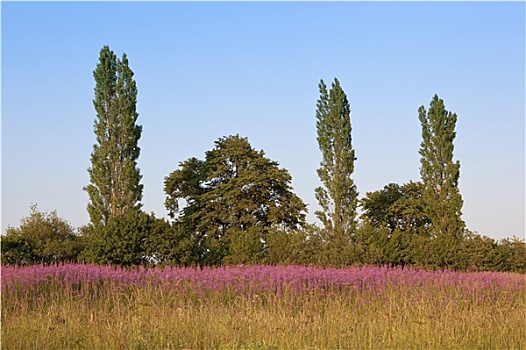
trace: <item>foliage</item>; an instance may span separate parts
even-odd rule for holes
[[[503,255],[507,257],[507,265],[500,271],[521,272],[526,272],[526,241],[514,236],[510,239],[506,239],[502,240],[498,246],[503,251],[504,251]]]
[[[222,258],[223,262],[228,265],[249,264],[258,264],[263,262],[265,257],[264,244],[263,239],[266,239],[266,235],[262,229],[256,226],[252,226],[245,230],[235,229],[230,230],[229,235],[228,254]]]
[[[126,54],[122,54],[122,59],[118,60],[113,52],[108,46],[104,46],[100,52],[99,62],[93,74],[96,83],[94,105],[97,116],[94,126],[97,143],[93,147],[93,151],[91,155],[91,166],[88,170],[91,183],[83,189],[88,193],[90,200],[88,207],[91,223],[96,229],[107,226],[109,222],[118,216],[125,216],[129,210],[136,211],[140,210],[143,186],[139,183],[142,177],[136,163],[140,153],[138,142],[143,128],[135,123],[139,115],[136,111],[137,95],[137,88]]]
[[[320,97],[317,102],[316,118],[317,140],[322,156],[321,167],[316,171],[323,185],[315,189],[316,198],[322,210],[315,213],[324,226],[325,234],[330,236],[329,245],[331,252],[331,259],[337,259],[339,263],[347,263],[346,259],[342,257],[337,253],[348,246],[356,228],[356,211],[358,194],[355,183],[351,177],[354,171],[355,151],[352,146],[350,107],[347,97],[338,80],[334,79],[329,92],[323,80],[319,84]]]
[[[82,260],[88,262],[126,266],[157,264],[164,265],[168,264],[183,265],[196,265],[196,259],[192,254],[192,249],[178,227],[170,225],[166,220],[157,218],[151,213],[129,211],[125,216],[120,216],[113,219],[103,228],[86,227],[84,231],[86,247],[81,256]]]
[[[91,226],[87,239],[87,246],[83,256],[86,261],[104,264],[115,264],[125,266],[137,265],[145,261],[144,241],[150,228],[150,223],[147,215],[141,212],[137,213],[130,211],[124,216],[120,216],[110,219],[105,226],[97,228]]]
[[[459,253],[461,260],[462,268],[474,271],[501,271],[526,272],[526,242],[515,237],[511,239],[505,239],[499,242],[492,238],[467,231],[461,245],[461,250]]]
[[[467,271],[503,271],[526,272],[526,243],[516,238],[499,242],[492,239],[466,230],[464,234],[459,238],[448,235],[433,235],[431,229],[431,220],[427,217],[423,197],[424,188],[422,183],[409,183],[402,185],[392,183],[387,185],[381,190],[367,193],[360,201],[363,211],[361,216],[362,220],[356,236],[357,259],[358,263],[399,266],[408,265],[434,269],[445,268]]]
[[[419,152],[421,156],[421,167],[420,171],[424,188],[423,197],[426,213],[431,221],[433,231],[436,236],[449,236],[453,239],[443,238],[448,245],[456,243],[457,247],[465,225],[461,218],[461,211],[463,202],[458,187],[460,172],[460,161],[453,162],[454,140],[456,136],[455,128],[457,119],[457,115],[446,110],[443,100],[434,95],[428,111],[422,105],[418,110],[422,131],[422,140]],[[442,258],[446,263],[452,259],[452,255],[447,253]]]
[[[391,183],[387,185],[381,190],[367,193],[365,197],[360,200],[360,204],[363,209],[362,222],[357,239],[361,252],[363,263],[374,264],[389,264],[395,266],[413,265],[419,258],[419,254],[422,250],[422,243],[428,243],[429,235],[428,229],[430,222],[425,213],[422,198],[423,187],[421,183],[410,182],[403,185]]]
[[[287,170],[279,168],[278,163],[265,157],[263,151],[257,151],[252,148],[247,139],[237,135],[222,138],[216,141],[214,150],[206,152],[205,161],[192,158],[180,163],[180,168],[165,178],[165,192],[167,196],[165,204],[172,217],[177,218],[180,223],[191,232],[199,248],[199,254],[204,264],[214,264],[238,262],[255,262],[262,259],[265,238],[269,228],[276,226],[291,230],[300,226],[304,223],[306,207],[302,200],[293,193],[290,185],[291,177]],[[186,205],[181,208],[179,203],[183,199]],[[247,257],[247,251],[253,252],[254,256]]]
[[[391,183],[387,185],[381,190],[373,192],[368,192],[365,197],[361,199],[360,204],[363,209],[362,220],[369,220],[374,227],[378,228],[386,226],[392,234],[396,229],[414,234],[428,235],[428,229],[430,222],[426,215],[423,200],[423,187],[421,183],[417,182],[410,182],[401,186],[397,184]]]
[[[30,215],[22,219],[20,227],[8,227],[5,236],[1,236],[1,250],[2,264],[13,265],[13,264],[22,265],[39,263],[42,264],[48,264],[62,262],[75,262],[79,253],[83,248],[83,243],[80,237],[76,235],[72,226],[66,221],[57,216],[57,212],[53,211],[49,213],[38,211],[37,205],[33,204],[30,208]]]
[[[195,238],[189,234],[189,231],[185,228],[183,223],[177,222],[171,224],[163,219],[156,218],[151,214],[150,219],[153,221],[150,230],[145,239],[145,252],[146,260],[151,264],[162,265],[196,266],[199,262],[199,256]]]
[[[318,175],[324,186],[316,188],[316,197],[323,211],[315,213],[327,229],[349,233],[352,227],[355,214],[352,210],[356,208],[357,196],[356,187],[351,177],[354,170],[355,152],[352,146],[350,115],[350,106],[346,96],[337,79],[335,79],[329,92],[323,80],[319,83],[320,98],[317,103],[316,119],[317,133],[317,139],[322,155],[321,167],[317,171]]]
[[[422,105],[418,110],[422,131],[420,181],[401,184],[390,183],[380,190],[369,192],[359,202],[357,189],[352,177],[356,158],[351,133],[350,104],[338,80],[334,79],[330,91],[320,79],[316,115],[317,141],[323,157],[317,173],[323,185],[315,189],[316,198],[322,210],[315,212],[323,227],[305,223],[306,204],[292,192],[290,173],[275,161],[266,158],[264,152],[253,149],[248,140],[237,135],[220,138],[202,160],[194,157],[179,163],[179,168],[164,178],[165,206],[173,220],[169,222],[141,211],[142,190],[141,175],[137,164],[142,127],[137,124],[137,87],[125,53],[120,61],[107,45],[100,50],[99,62],[93,74],[96,83],[93,104],[97,115],[94,126],[96,141],[91,155],[90,184],[83,189],[89,194],[88,210],[91,223],[80,228],[78,233],[55,212],[41,213],[32,205],[30,216],[23,219],[19,228],[9,227],[1,240],[3,265],[49,264],[79,261],[126,266],[208,266],[245,264],[337,266],[361,265],[394,266],[467,271],[509,271],[526,273],[526,241],[515,238],[498,241],[467,230],[461,218],[462,200],[459,189],[460,162],[453,159],[457,115],[446,110],[443,101],[435,94],[427,111]],[[364,211],[357,220],[358,203]]]
[[[317,264],[317,256],[321,250],[320,242],[315,235],[316,228],[312,225],[305,225],[303,228],[291,231],[289,231],[275,227],[270,229],[266,237],[266,246],[267,254],[265,263],[273,265],[302,265]]]

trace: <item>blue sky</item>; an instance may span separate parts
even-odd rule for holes
[[[163,179],[188,157],[202,158],[220,137],[238,133],[290,171],[295,192],[309,205],[309,222],[314,222],[314,212],[318,207],[313,193],[319,182],[316,173],[321,157],[316,141],[315,112],[319,79],[329,84],[337,76],[351,103],[353,145],[358,158],[353,175],[361,197],[392,182],[401,183],[420,180],[418,150],[421,138],[417,109],[423,104],[427,108],[435,92],[445,101],[447,109],[458,114],[455,158],[461,161],[460,189],[464,199],[463,216],[469,229],[498,239],[525,234],[525,2],[497,3],[363,2],[264,2],[129,2],[53,2],[2,2],[2,233],[8,225],[17,227],[33,202],[43,211],[55,210],[75,227],[88,223],[88,195],[81,189],[89,183],[90,154],[94,143],[93,75],[100,49],[107,44],[119,56],[126,52],[138,86],[138,123],[143,126],[139,163],[144,183],[143,209],[165,217]]]

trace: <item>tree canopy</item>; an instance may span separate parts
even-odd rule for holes
[[[457,115],[446,110],[444,102],[435,94],[427,111],[422,105],[417,113],[422,129],[420,181],[401,184],[391,183],[358,199],[357,187],[352,177],[356,158],[352,142],[351,111],[349,101],[338,80],[334,79],[330,89],[320,79],[316,113],[317,141],[322,157],[317,173],[322,184],[315,189],[315,197],[322,209],[314,213],[324,226],[306,223],[307,205],[293,192],[291,175],[275,161],[266,157],[264,151],[254,149],[246,138],[236,135],[219,138],[202,159],[192,157],[184,161],[164,179],[165,205],[171,220],[161,219],[142,211],[142,177],[137,164],[142,127],[137,124],[137,87],[125,53],[120,60],[108,46],[103,46],[94,74],[95,96],[93,103],[96,113],[94,128],[96,139],[91,155],[90,182],[84,189],[89,195],[88,211],[91,222],[75,232],[68,222],[58,217],[57,212],[41,213],[32,205],[29,217],[23,219],[19,228],[9,227],[5,235],[0,237],[2,264],[45,264],[75,261],[132,266],[141,264],[197,266],[211,266],[227,264],[313,264],[321,266],[340,266],[352,264],[369,264],[399,266],[410,265],[427,268],[451,268],[461,270],[526,272],[526,243],[516,238],[498,241],[467,230],[461,218],[462,200],[459,189],[460,162],[453,159]],[[357,218],[357,205],[363,210]]]
[[[247,139],[237,135],[221,138],[216,141],[214,149],[206,152],[205,161],[192,158],[180,163],[180,169],[175,170],[165,178],[166,206],[171,216],[186,224],[199,239],[203,256],[219,264],[222,259],[232,254],[236,246],[235,242],[248,234],[252,239],[253,244],[262,246],[257,251],[262,254],[268,229],[275,226],[291,229],[304,225],[306,208],[302,200],[292,192],[291,177],[286,169],[279,168],[278,163],[265,157],[264,152],[253,149]],[[182,199],[185,206],[179,205]],[[211,255],[212,249],[216,255]]]
[[[126,54],[122,54],[122,59],[118,60],[113,52],[108,46],[104,46],[100,52],[99,62],[93,74],[95,81],[95,98],[93,102],[97,117],[94,126],[96,140],[91,157],[91,166],[88,170],[90,177],[90,184],[83,189],[88,193],[90,201],[88,207],[91,223],[95,227],[106,226],[112,218],[125,215],[128,210],[138,211],[141,206],[143,184],[139,184],[142,177],[136,163],[140,153],[138,142],[142,132],[142,127],[136,124],[138,115],[136,111],[137,95],[137,87]]]
[[[334,250],[331,259],[337,259],[344,263],[345,257],[341,257],[342,249],[349,245],[356,228],[356,212],[358,201],[358,192],[352,176],[356,159],[355,151],[352,145],[350,110],[350,105],[346,95],[336,77],[329,92],[323,80],[318,84],[320,96],[317,102],[316,118],[317,138],[319,148],[322,154],[322,160],[317,173],[323,185],[315,188],[315,196],[322,210],[316,211],[316,215],[324,226],[324,233],[329,242],[330,249]]]
[[[32,204],[30,209],[30,213],[28,217],[22,218],[20,227],[8,227],[6,235],[2,237],[1,251],[2,255],[2,263],[7,264],[18,264],[22,265],[39,263],[44,264],[67,261],[76,261],[78,255],[83,248],[83,243],[70,224],[66,221],[58,216],[56,211],[49,212],[43,212],[39,211],[36,204]]]
[[[384,227],[388,228],[391,233],[398,229],[405,232],[426,235],[430,224],[430,219],[426,216],[423,199],[423,185],[419,182],[410,182],[403,185],[392,183],[387,185],[381,190],[367,193],[365,197],[360,202],[363,209],[362,218],[369,220],[372,225],[377,228]]]
[[[423,105],[418,109],[422,130],[422,141],[420,146],[421,164],[420,172],[424,188],[423,195],[426,213],[431,221],[432,228],[435,235],[447,236],[457,241],[462,234],[465,226],[461,218],[461,211],[463,203],[458,186],[460,174],[460,161],[453,162],[454,140],[456,136],[455,128],[457,120],[456,114],[446,110],[444,102],[435,94],[430,104],[429,111]]]

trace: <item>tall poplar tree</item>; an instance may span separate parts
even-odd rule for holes
[[[93,104],[96,111],[96,118],[94,126],[96,140],[91,157],[92,166],[88,170],[90,177],[90,184],[83,189],[88,193],[90,201],[88,209],[92,225],[96,227],[106,227],[111,219],[122,217],[130,211],[140,211],[143,185],[139,183],[142,177],[136,163],[140,153],[138,142],[143,128],[135,123],[139,115],[136,111],[137,93],[136,83],[133,78],[134,74],[130,68],[126,54],[122,54],[122,59],[118,60],[114,53],[108,46],[104,46],[100,52],[99,62],[93,74],[96,83]]]
[[[355,151],[352,146],[350,107],[347,97],[340,85],[339,81],[335,78],[329,93],[323,79],[319,84],[320,97],[318,101],[316,114],[317,122],[317,139],[322,156],[321,167],[316,171],[323,185],[315,189],[315,196],[322,210],[315,213],[324,226],[327,232],[336,245],[343,245],[350,242],[350,239],[356,228],[356,211],[358,200],[358,194],[355,183],[351,177],[354,171]]]
[[[456,135],[455,128],[457,120],[457,115],[445,109],[444,101],[435,94],[432,100],[428,112],[423,105],[418,109],[422,130],[422,140],[419,152],[421,156],[421,166],[420,171],[424,188],[423,197],[426,213],[431,222],[433,234],[445,238],[450,238],[452,242],[458,241],[463,233],[465,225],[461,218],[461,211],[463,203],[458,186],[460,174],[460,161],[453,161],[454,141]]]

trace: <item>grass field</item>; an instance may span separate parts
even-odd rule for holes
[[[94,265],[61,265],[63,266],[2,267],[2,349],[471,349],[526,349],[526,275],[505,273],[465,273],[370,267],[330,268],[266,266],[228,267],[202,270],[190,268],[138,268],[130,270]]]

